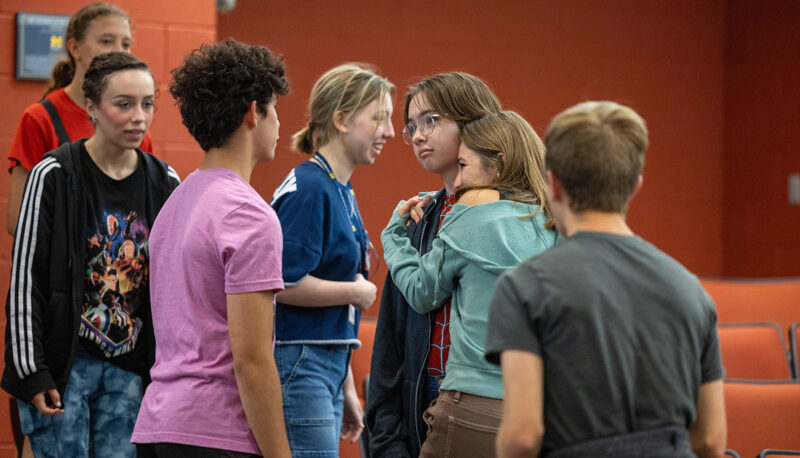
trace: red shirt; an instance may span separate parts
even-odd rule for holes
[[[46,109],[37,102],[30,105],[23,113],[11,146],[9,154],[9,171],[18,164],[28,171],[41,160],[45,153],[57,148],[60,144],[56,133]],[[55,106],[60,118],[71,141],[92,136],[95,130],[85,110],[77,105],[66,93],[63,88],[54,91],[46,96]],[[152,153],[153,147],[149,132],[144,138],[140,147],[142,151]]]
[[[431,343],[428,360],[428,371],[429,375],[440,376],[444,376],[446,364],[449,355],[450,341],[450,337],[449,328],[450,320],[451,300],[449,298],[436,312],[434,327],[431,336]],[[453,194],[447,194],[443,202],[439,222],[439,229],[445,217],[455,202]]]

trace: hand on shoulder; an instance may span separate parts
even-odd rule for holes
[[[417,223],[421,221],[425,208],[430,202],[433,196],[432,194],[427,194],[423,196],[413,196],[397,207],[397,211],[400,217],[408,215]],[[409,222],[408,220],[405,225],[408,226]]]

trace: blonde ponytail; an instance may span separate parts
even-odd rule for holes
[[[292,136],[291,148],[295,151],[306,154],[313,155],[315,151],[315,147],[313,139],[313,127],[309,124]]]

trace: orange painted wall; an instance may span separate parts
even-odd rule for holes
[[[308,93],[317,76],[334,65],[351,60],[373,63],[399,87],[394,119],[397,138],[389,143],[374,166],[357,170],[352,180],[369,231],[380,252],[379,235],[397,201],[421,190],[437,189],[442,184],[418,166],[409,147],[400,140],[402,102],[406,86],[439,71],[464,70],[485,78],[507,108],[521,112],[542,135],[553,115],[570,105],[586,99],[611,99],[633,106],[647,119],[651,134],[643,189],[631,207],[629,221],[634,230],[698,273],[710,275],[800,275],[800,209],[786,205],[786,174],[800,171],[799,140],[793,129],[798,123],[800,43],[795,29],[800,20],[800,6],[792,0],[780,0],[766,4],[751,0],[661,1],[613,0],[608,2],[531,0],[437,2],[413,0],[380,2],[307,0],[301,3],[240,0],[234,13],[216,16],[213,0],[123,0],[116,3],[130,12],[135,24],[134,52],[150,64],[162,94],[152,132],[158,155],[170,162],[184,176],[201,162],[201,153],[182,126],[167,90],[168,71],[201,42],[231,36],[250,43],[263,44],[284,55],[293,93],[279,101],[282,128],[276,161],[256,167],[252,183],[267,200],[288,171],[305,158],[288,150],[289,138],[304,122]],[[14,80],[15,12],[24,11],[70,14],[86,2],[71,0],[0,0],[0,149],[7,152],[21,111],[40,96],[42,84]],[[0,458],[12,455],[6,398],[0,395]],[[10,237],[0,237],[0,290],[7,290]],[[0,216],[5,214],[8,175],[0,173]],[[381,284],[385,266],[376,280]]]
[[[786,0],[764,3],[741,0],[734,0],[727,3],[726,80],[724,162],[725,167],[724,190],[724,273],[734,276],[787,276],[800,274],[800,206],[788,205],[788,174],[800,172],[800,137],[797,130],[800,123],[800,56],[800,2]]]
[[[700,274],[723,274],[723,118],[725,10],[723,1],[642,2],[637,0],[594,1],[580,0],[566,2],[501,0],[488,4],[484,1],[436,2],[427,1],[379,2],[360,0],[345,2],[307,1],[300,8],[297,3],[239,0],[236,11],[219,17],[219,35],[266,46],[284,55],[292,93],[278,102],[282,130],[275,162],[258,166],[251,181],[267,199],[288,171],[305,157],[289,150],[289,138],[304,123],[308,94],[318,75],[335,65],[352,60],[374,63],[400,90],[393,119],[398,137],[388,143],[375,165],[357,169],[352,180],[369,233],[380,251],[379,235],[397,201],[421,190],[439,189],[441,182],[421,169],[400,137],[403,98],[407,87],[426,75],[449,70],[466,70],[487,80],[507,108],[521,112],[542,135],[553,115],[573,104],[588,99],[611,99],[634,106],[648,121],[652,146],[648,152],[644,188],[631,207],[629,221],[634,230]],[[382,284],[385,266],[377,281]],[[375,316],[377,306],[368,312]]]
[[[132,51],[150,65],[160,94],[157,104],[157,110],[151,132],[157,155],[170,163],[182,177],[198,166],[202,158],[202,152],[180,123],[180,116],[168,92],[169,70],[181,63],[184,56],[202,42],[215,42],[217,34],[217,15],[214,0],[169,1],[147,0],[119,0],[114,2],[131,16],[134,26],[134,45]],[[24,108],[41,97],[45,85],[37,82],[19,81],[15,79],[16,13],[20,11],[59,14],[71,14],[89,2],[76,0],[0,0],[0,94],[0,147],[4,160],[9,149],[21,114]],[[0,395],[0,458],[15,456],[11,431],[8,422],[8,407],[7,396],[3,391]],[[11,238],[2,229],[0,236],[0,287],[4,298],[8,287]],[[8,174],[0,171],[0,217],[5,219],[8,188]],[[0,325],[5,328],[4,314]]]

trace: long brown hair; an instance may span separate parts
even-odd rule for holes
[[[82,41],[89,26],[95,19],[112,15],[116,15],[121,17],[130,23],[130,17],[116,6],[106,3],[98,2],[87,5],[72,15],[68,24],[65,43],[68,43],[71,38],[79,42]],[[75,72],[75,62],[68,50],[66,57],[58,62],[54,67],[51,73],[50,79],[44,93],[46,95],[56,90],[68,86],[73,79]]]
[[[539,205],[539,209],[526,217],[532,217],[544,210],[549,218],[545,226],[550,230],[554,227],[550,213],[546,195],[547,185],[545,174],[545,147],[538,135],[526,120],[513,111],[503,111],[496,113],[492,113],[464,125],[461,132],[461,140],[465,146],[476,152],[480,156],[482,164],[487,167],[494,167],[497,172],[497,178],[489,186],[475,186],[458,189],[457,198],[469,189],[482,188],[491,188],[502,192],[511,200]]]

